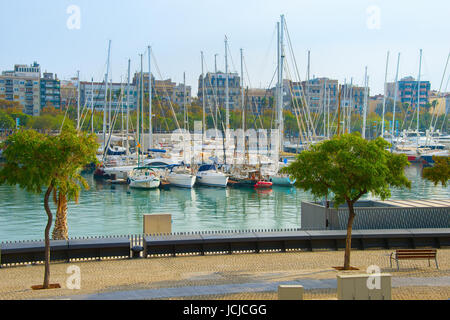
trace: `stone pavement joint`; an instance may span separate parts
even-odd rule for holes
[[[78,295],[56,298],[57,299],[84,300],[131,300],[156,299],[178,297],[187,297],[205,295],[222,295],[235,293],[252,292],[272,292],[277,291],[279,285],[302,285],[305,290],[318,289],[337,289],[337,279],[301,279],[301,280],[278,282],[256,283],[232,284],[205,286],[192,286],[168,288],[140,290],[122,291],[99,293],[88,295]],[[427,277],[423,278],[392,278],[392,287],[417,286],[450,286],[450,277],[442,277],[434,278]]]

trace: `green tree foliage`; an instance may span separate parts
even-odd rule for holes
[[[362,196],[370,192],[375,196],[385,199],[390,197],[390,187],[410,187],[410,182],[404,175],[404,169],[409,163],[406,156],[393,154],[386,150],[390,145],[381,137],[371,141],[364,140],[358,132],[357,132],[333,137],[333,138],[311,146],[310,150],[304,151],[298,155],[296,160],[282,170],[296,179],[295,185],[300,188],[311,192],[316,198],[331,197],[336,208],[345,203],[348,205],[349,211],[345,256],[344,261],[344,269],[349,269],[350,265],[351,234],[353,221],[355,216],[354,205]]]
[[[433,156],[434,164],[432,167],[423,169],[423,177],[428,180],[433,182],[437,186],[440,182],[443,187],[446,187],[448,182],[450,179],[450,157],[443,157]]]
[[[50,264],[50,243],[49,234],[52,223],[53,216],[49,206],[49,199],[53,191],[55,199],[57,193],[62,194],[69,200],[78,200],[81,187],[89,187],[79,173],[83,166],[96,160],[95,155],[98,147],[95,136],[77,131],[69,126],[65,126],[59,135],[53,136],[42,134],[32,130],[20,130],[9,136],[2,146],[4,150],[3,155],[6,161],[0,172],[0,184],[17,185],[29,192],[41,194],[42,188],[46,189],[44,197],[44,207],[47,214],[47,224],[45,230],[45,259],[44,288],[49,288]]]
[[[12,117],[9,114],[2,110],[0,110],[0,129],[12,129],[16,127],[16,124]]]

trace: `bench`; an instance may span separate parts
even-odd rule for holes
[[[396,260],[397,266],[397,270],[399,270],[399,260],[427,260],[430,267],[430,260],[434,258],[437,269],[439,269],[437,259],[437,249],[399,249],[390,254],[390,266],[392,269],[392,260]]]

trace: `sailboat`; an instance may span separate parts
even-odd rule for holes
[[[132,170],[129,174],[128,179],[129,185],[131,188],[148,189],[152,189],[160,187],[160,179],[156,173],[152,168],[144,167],[137,167]]]
[[[196,175],[196,180],[198,184],[202,185],[218,187],[226,187],[229,179],[227,175],[222,172],[218,171],[214,164],[205,164],[200,166]]]
[[[173,165],[169,166],[169,170],[170,170],[167,176],[167,179],[171,186],[186,188],[192,188],[194,185],[196,181],[196,175],[193,175],[190,168],[189,168],[184,164],[180,164],[178,165]]]

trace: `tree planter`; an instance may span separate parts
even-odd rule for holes
[[[49,284],[49,287],[46,289],[52,289],[61,288],[60,284],[56,283],[57,284]],[[44,289],[43,285],[35,285],[31,287],[33,290],[40,290]]]
[[[355,267],[351,267],[351,266],[347,269],[346,269],[342,266],[334,266],[336,267],[331,267],[333,268],[340,271],[348,271],[355,270],[359,270],[359,269]]]

